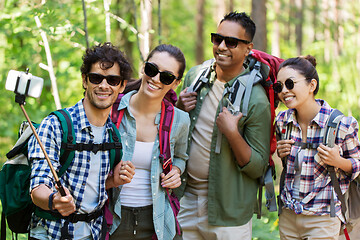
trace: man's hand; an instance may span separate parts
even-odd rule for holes
[[[236,115],[231,114],[229,110],[225,107],[223,107],[221,114],[220,112],[216,120],[216,123],[220,132],[224,134],[226,136],[235,132],[238,132],[238,123],[241,118],[242,118],[243,114],[240,112]]]
[[[55,209],[63,216],[68,216],[76,211],[76,208],[73,197],[72,196],[67,188],[63,187],[65,191],[66,195],[67,196],[61,196],[60,192],[56,192],[52,197],[53,197],[53,206],[51,210],[55,210]]]
[[[179,95],[179,98],[176,105],[177,105],[178,108],[188,112],[194,109],[196,105],[197,101],[197,93],[195,92],[189,92],[188,94],[187,89],[189,88],[185,88]]]
[[[111,176],[110,173],[108,177],[106,180],[106,189],[107,189],[128,183],[130,183],[135,173],[135,167],[132,162],[128,161],[122,161],[116,165]]]
[[[171,188],[171,189],[179,187],[181,185],[181,181],[180,174],[181,172],[179,168],[175,166],[173,166],[171,171],[167,174],[161,173],[161,186],[164,188]]]

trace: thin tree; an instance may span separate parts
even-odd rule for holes
[[[204,60],[204,43],[203,45],[204,39],[204,18],[205,4],[205,0],[198,0],[197,3],[197,13],[195,18],[196,24],[196,43],[195,47],[196,57],[196,63],[199,64],[203,62]]]
[[[252,0],[252,6],[251,17],[254,22],[255,22],[256,26],[256,33],[253,41],[254,45],[254,49],[255,48],[262,51],[266,51],[267,49],[267,30],[266,23],[267,25],[266,12],[266,0]]]
[[[152,17],[151,13],[152,9],[151,1],[149,0],[141,0],[140,3],[140,12],[141,20],[140,31],[144,37],[143,39],[140,39],[140,48],[143,56],[147,56],[150,50],[150,32],[152,24]]]
[[[106,36],[106,40],[107,42],[111,42],[111,32],[110,15],[110,4],[109,0],[103,0],[105,13],[105,26]]]
[[[273,31],[272,35],[273,37],[271,50],[271,54],[280,57],[280,29],[278,16],[280,16],[280,7],[281,3],[280,0],[274,0],[274,4],[275,18],[273,22]]]
[[[40,63],[40,67],[49,72],[51,83],[52,89],[52,93],[54,98],[55,104],[57,109],[61,109],[61,105],[57,86],[56,75],[55,77],[53,66],[51,53],[49,44],[47,38],[46,34],[42,29],[40,20],[38,16],[34,16],[36,24],[40,31],[40,35],[41,35],[44,45],[46,55],[47,59],[47,65]]]
[[[295,15],[296,15],[295,34],[297,51],[297,55],[299,55],[299,57],[302,53],[303,37],[303,25],[304,19],[303,14],[304,4],[304,0],[295,0],[296,11]]]
[[[86,47],[89,48],[88,32],[87,23],[87,14],[86,9],[85,0],[82,0],[82,4],[84,19],[84,29],[85,35]]]

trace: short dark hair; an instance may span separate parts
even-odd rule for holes
[[[120,69],[120,76],[125,80],[129,80],[132,73],[132,69],[130,64],[126,58],[124,53],[111,43],[106,41],[104,44],[99,44],[90,48],[88,48],[83,56],[83,63],[81,67],[81,73],[85,75],[89,73],[93,64],[100,62],[100,67],[105,70],[111,68],[116,61],[119,65]]]
[[[240,13],[236,11],[232,11],[225,15],[223,19],[220,22],[220,24],[225,21],[232,21],[238,23],[244,28],[247,35],[250,39],[252,42],[256,31],[256,26],[255,24],[249,16],[244,12],[240,12]]]
[[[286,60],[279,66],[279,70],[285,67],[291,68],[297,71],[302,75],[305,77],[307,82],[310,83],[313,78],[317,81],[317,85],[315,90],[314,91],[314,95],[316,95],[319,89],[319,77],[316,68],[316,59],[314,56],[308,55],[305,57],[300,57],[290,58]]]
[[[179,64],[180,64],[179,69],[178,75],[178,79],[181,79],[183,75],[186,65],[186,61],[184,55],[180,49],[179,48],[169,44],[161,44],[154,48],[149,54],[146,60],[147,61],[157,52],[167,52],[170,56],[174,57]]]

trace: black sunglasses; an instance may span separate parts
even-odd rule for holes
[[[284,84],[281,82],[277,82],[273,84],[273,89],[275,93],[280,93],[282,91]],[[295,82],[291,79],[290,78],[285,81],[285,86],[288,90],[292,90],[294,87]],[[305,78],[304,80],[306,80]]]
[[[144,72],[147,76],[151,77],[155,77],[159,72],[160,74],[160,82],[166,85],[170,85],[175,79],[177,79],[173,74],[167,71],[160,72],[158,68],[155,64],[149,62],[145,62]]]
[[[211,33],[211,42],[215,45],[219,45],[221,44],[223,40],[225,40],[225,44],[227,47],[228,48],[236,48],[239,42],[241,42],[245,44],[250,44],[251,42],[246,40],[240,39],[233,37],[226,37],[216,33]]]
[[[102,79],[106,79],[107,83],[112,86],[118,86],[123,80],[123,78],[121,76],[117,75],[109,75],[105,76],[101,74],[97,73],[88,73],[87,76],[89,80],[92,84],[99,84],[104,80]]]

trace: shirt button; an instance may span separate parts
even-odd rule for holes
[[[152,194],[155,196],[156,194],[157,193]]]
[[[154,156],[153,159],[156,159],[156,156]]]
[[[204,99],[202,98],[204,97],[200,97],[200,100]]]
[[[81,184],[84,186],[87,184],[85,182]]]
[[[153,180],[155,177],[156,176],[152,176]]]
[[[195,117],[193,117],[193,120],[195,120]]]

